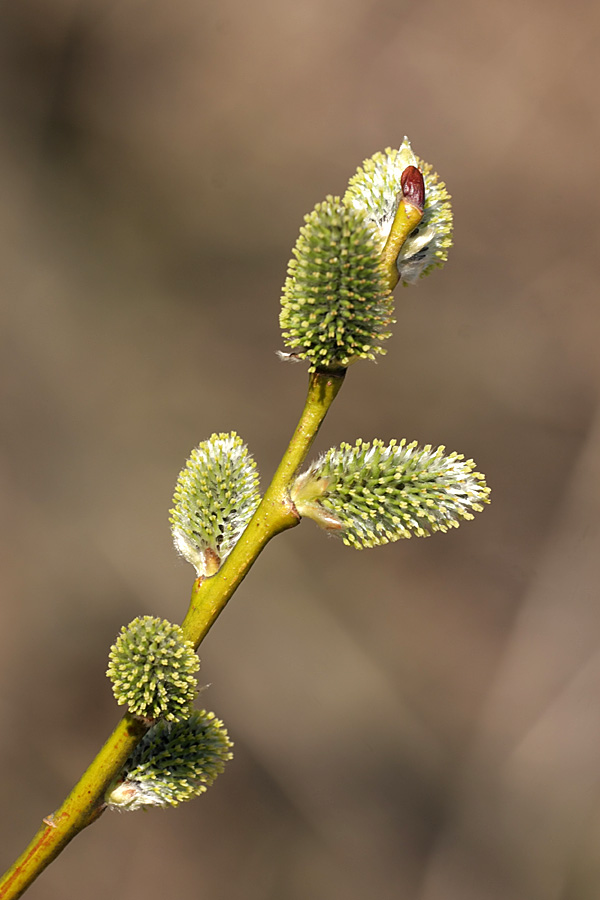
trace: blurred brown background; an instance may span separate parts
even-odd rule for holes
[[[172,551],[167,520],[174,480],[192,446],[215,431],[237,429],[255,454],[266,482],[287,442],[303,400],[306,371],[279,363],[278,298],[302,215],[328,193],[340,193],[362,159],[409,134],[416,152],[435,166],[454,197],[456,241],[446,268],[398,296],[398,324],[383,361],[354,367],[318,439],[318,451],[346,439],[403,436],[454,448],[474,457],[492,485],[493,506],[457,532],[358,554],[306,524],[271,544],[202,647],[203,702],[223,717],[236,743],[236,759],[206,796],[177,810],[104,816],[74,842],[29,891],[30,900],[201,898],[220,900],[589,900],[600,896],[600,477],[598,246],[599,8],[586,0],[353,2],[4,0],[0,6],[1,343],[0,360],[1,628],[1,868],[8,866],[86,766],[119,717],[104,673],[109,645],[123,623],[143,613],[182,619],[194,574]]]

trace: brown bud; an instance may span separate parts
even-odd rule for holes
[[[422,173],[416,166],[409,166],[402,171],[401,182],[402,193],[405,200],[418,209],[423,213],[425,198],[425,185]]]

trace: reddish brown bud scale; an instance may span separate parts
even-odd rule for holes
[[[417,167],[413,166],[409,166],[402,171],[401,182],[402,193],[405,200],[418,209],[423,213],[425,198],[425,185],[423,175]]]

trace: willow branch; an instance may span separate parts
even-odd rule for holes
[[[297,427],[278,468],[255,514],[238,542],[217,574],[209,578],[195,580],[189,609],[183,623],[184,635],[198,647],[262,550],[273,536],[298,524],[301,520],[289,496],[290,484],[305,459],[331,404],[344,381],[345,369],[331,372],[318,371],[310,376],[307,399]],[[104,794],[151,725],[126,714],[60,808],[48,817],[27,848],[0,880],[0,900],[13,900],[21,896],[42,871],[55,859],[76,835],[100,816],[105,809]]]

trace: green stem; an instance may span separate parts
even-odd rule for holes
[[[326,414],[344,380],[345,370],[331,372],[317,372],[311,375],[305,407],[293,436],[277,470],[256,512],[236,545],[217,574],[209,578],[195,580],[190,606],[182,626],[186,637],[197,647],[202,641],[268,541],[277,534],[298,524],[300,517],[290,498],[289,489],[293,479],[305,459]]]
[[[326,414],[344,380],[345,369],[331,372],[322,371],[311,374],[305,406],[296,430],[269,487],[248,527],[217,574],[202,581],[198,579],[194,584],[191,603],[183,624],[186,637],[198,646],[264,547],[273,536],[298,524],[300,518],[289,496],[290,484],[305,459]],[[103,812],[105,792],[150,726],[126,714],[58,811],[46,820],[27,848],[0,880],[0,900],[14,900],[22,895],[39,874],[53,861],[73,838]]]
[[[403,198],[399,203],[391,229],[381,255],[381,263],[386,276],[388,290],[392,292],[399,280],[399,274],[397,266],[397,260],[402,247],[409,235],[423,218],[423,210],[418,208]]]
[[[44,819],[43,825],[26,849],[0,880],[0,899],[7,900],[20,897],[35,879],[60,853],[73,838],[104,811],[103,799],[105,791],[116,776],[139,741],[148,729],[148,725],[143,724],[129,715],[125,715],[99,753],[58,811]]]

